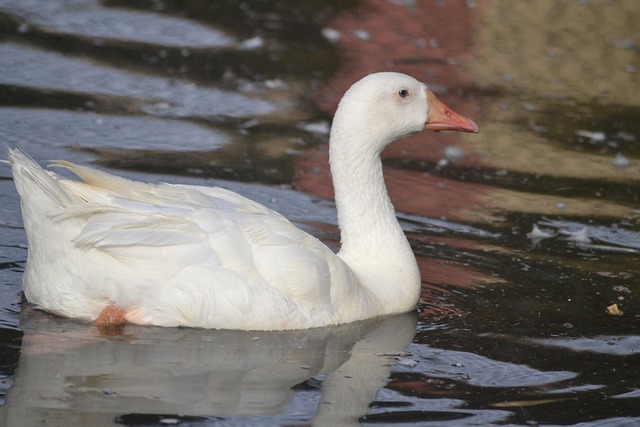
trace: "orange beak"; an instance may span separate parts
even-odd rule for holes
[[[425,129],[437,131],[444,130],[450,130],[475,133],[478,133],[478,127],[474,121],[457,113],[437,98],[431,91],[427,89],[427,101],[429,109],[428,119],[425,124]]]

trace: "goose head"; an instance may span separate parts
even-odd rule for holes
[[[429,90],[425,84],[407,75],[393,72],[382,72],[368,75],[356,83],[346,92],[339,105],[333,122],[331,139],[361,141],[373,152],[378,154],[389,144],[398,139],[426,129],[437,131],[450,130],[478,133],[478,127],[473,121],[457,113],[443,103]]]

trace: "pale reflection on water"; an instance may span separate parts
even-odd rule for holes
[[[79,423],[94,426],[118,425],[118,420],[138,414],[156,414],[160,420],[175,417],[247,417],[244,422],[268,423],[268,416],[279,415],[278,423],[304,421],[304,415],[297,412],[299,404],[317,406],[314,425],[356,425],[387,380],[396,357],[401,356],[415,334],[416,316],[411,314],[335,327],[289,332],[247,332],[127,326],[123,334],[101,337],[96,328],[27,310],[20,321],[24,334],[19,366],[15,374],[16,379],[0,412],[4,425],[40,425],[70,426]],[[321,386],[306,382],[315,378]]]

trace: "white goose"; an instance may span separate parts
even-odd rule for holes
[[[330,137],[330,159],[342,246],[337,255],[315,238],[292,225],[286,218],[262,205],[222,188],[135,182],[64,161],[55,162],[77,174],[84,182],[66,179],[41,167],[17,149],[9,150],[14,180],[21,199],[22,212],[29,248],[23,287],[27,299],[42,309],[58,315],[92,321],[103,326],[129,322],[150,325],[252,330],[306,329],[414,310],[420,294],[420,277],[414,255],[398,223],[384,184],[380,152],[394,140],[425,129],[477,132],[477,124],[446,107],[423,84],[405,74],[379,73],[367,76],[352,86],[341,100],[334,119]]]

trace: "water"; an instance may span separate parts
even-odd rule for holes
[[[20,283],[27,252],[17,198],[8,168],[0,163],[0,374],[1,416],[7,425],[339,425],[640,425],[640,312],[638,308],[640,243],[640,73],[639,46],[640,8],[634,0],[550,2],[395,1],[329,2],[241,2],[76,0],[47,2],[0,0],[0,141],[20,146],[38,160],[62,158],[97,165],[135,179],[224,186],[272,207],[335,248],[339,244],[326,155],[327,130],[336,101],[351,83],[372,70],[403,71],[429,83],[444,101],[480,123],[480,135],[421,134],[396,144],[384,152],[385,174],[391,195],[422,270],[423,294],[418,313],[311,331],[265,333],[126,327],[117,335],[102,336],[91,326],[37,312],[21,302]],[[621,315],[606,312],[615,303]]]

